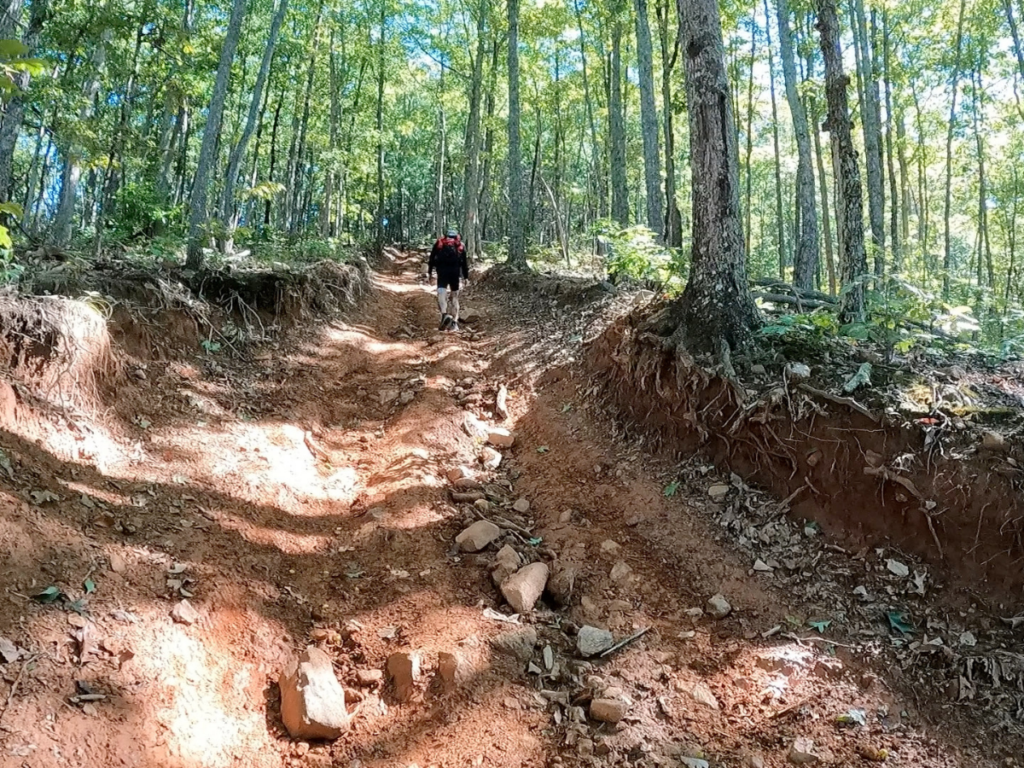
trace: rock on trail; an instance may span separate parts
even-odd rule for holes
[[[549,572],[548,566],[543,563],[534,563],[521,569],[504,581],[501,586],[501,593],[518,614],[528,613],[532,611],[536,603],[543,593],[548,580]]]
[[[335,676],[330,658],[321,649],[310,647],[290,661],[279,680],[282,719],[291,737],[301,739],[336,739],[348,730],[350,719],[346,708],[344,690]]]

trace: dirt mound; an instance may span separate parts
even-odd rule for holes
[[[594,388],[629,425],[665,450],[684,456],[701,450],[719,466],[758,484],[790,502],[793,515],[819,523],[855,549],[885,542],[934,562],[943,562],[971,586],[984,585],[984,593],[993,598],[1005,595],[1018,599],[1024,580],[1019,564],[1024,554],[1024,520],[1019,507],[1019,486],[1024,458],[1021,448],[997,434],[982,438],[974,431],[953,432],[934,418],[911,422],[895,414],[869,410],[851,397],[833,394],[810,384],[798,370],[778,358],[771,367],[756,366],[757,375],[739,385],[666,348],[652,328],[650,310],[637,311],[609,327],[589,349],[588,368],[605,383]]]
[[[0,295],[0,378],[27,384],[44,400],[56,405],[95,403],[101,384],[115,379],[120,370],[101,305],[60,297],[26,297],[8,292]]]

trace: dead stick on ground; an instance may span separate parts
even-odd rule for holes
[[[652,627],[648,627],[622,640],[600,654],[599,654],[598,658],[604,659],[628,646],[648,633]]]
[[[881,419],[878,415],[861,405],[851,398],[841,397],[818,389],[804,383],[797,384],[797,388],[808,393],[837,404],[846,406],[877,423]]]
[[[7,712],[17,691],[21,680],[28,665],[36,660],[39,656],[33,655],[26,658],[23,662],[17,676],[12,684],[7,696],[2,710],[0,710],[0,723],[2,723],[3,719]]]

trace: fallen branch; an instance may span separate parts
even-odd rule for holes
[[[4,704],[3,709],[0,709],[0,723],[2,723],[3,719],[11,705],[13,699],[16,693],[28,664],[34,662],[38,657],[38,655],[33,655],[25,658],[13,683],[12,683]]]
[[[623,649],[648,633],[652,627],[648,627],[622,640],[598,655],[598,658],[604,659]]]
[[[805,383],[800,383],[796,387],[806,392],[839,405],[844,405],[877,423],[881,420],[878,415],[861,405],[851,398],[838,396],[813,387]]]

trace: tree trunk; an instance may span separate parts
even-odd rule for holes
[[[729,351],[745,344],[761,319],[750,292],[746,275],[743,233],[740,210],[738,149],[733,124],[717,0],[678,0],[684,38],[683,45],[690,132],[690,147],[692,182],[692,264],[689,279],[678,304],[680,324],[676,337],[692,352],[718,354],[729,371]]]
[[[210,103],[190,201],[189,227],[186,268],[197,271],[203,264],[203,242],[206,235],[208,190],[209,180],[215,163],[217,147],[234,56],[239,40],[247,0],[233,0],[232,10],[222,48],[216,77]]]
[[[843,70],[838,14],[835,0],[817,0],[820,42],[825,68],[825,86],[827,105],[826,129],[830,135],[834,164],[838,167],[836,210],[841,241],[840,269],[843,291],[840,306],[841,317],[846,321],[863,320],[865,314],[863,277],[867,271],[867,260],[864,241],[862,189],[856,149],[853,143],[851,122],[849,115],[847,89],[849,81]]]
[[[67,246],[72,238],[73,222],[79,181],[81,176],[80,166],[82,149],[73,145],[67,148],[64,168],[62,173],[59,203],[53,226],[52,239],[56,246]],[[105,61],[106,47],[113,35],[112,30],[105,30],[94,50],[90,63],[90,73],[82,87],[82,107],[78,118],[84,121],[92,114],[94,101],[100,88],[102,71]]]
[[[887,166],[887,174],[889,178],[890,244],[892,255],[892,270],[898,274],[903,271],[900,230],[899,179],[896,172],[895,144],[894,135],[895,122],[893,111],[892,82],[892,62],[889,17],[888,10],[884,10],[882,17],[884,97],[886,118],[885,131],[885,139]]]
[[[611,176],[612,218],[622,227],[629,227],[630,220],[629,195],[626,170],[626,141],[624,108],[622,92],[621,40],[623,32],[621,19],[617,17],[621,14],[621,9],[616,8],[616,17],[612,24],[612,46],[609,73],[609,123],[611,143]]]
[[[525,244],[523,193],[523,176],[522,169],[520,123],[521,118],[518,26],[519,22],[519,0],[507,0],[508,28],[508,97],[509,101],[507,130],[508,134],[508,185],[510,222],[508,258],[506,264],[517,269],[528,269]]]
[[[288,0],[279,0],[277,9],[272,20],[261,62],[253,88],[245,124],[240,137],[229,156],[221,204],[222,223],[229,234],[224,242],[226,251],[230,246],[231,240],[230,234],[237,223],[234,200],[235,188],[241,165],[256,125],[265,85],[269,76],[277,40],[288,6]]]
[[[0,125],[0,202],[10,202],[12,198],[12,180],[14,151],[23,123],[25,104],[25,92],[29,84],[29,74],[25,72],[16,72],[12,76],[15,86],[15,90],[7,104]],[[38,45],[41,32],[49,13],[49,0],[34,0],[31,4],[29,23],[21,42],[33,53]],[[11,24],[12,29],[6,32],[0,39],[5,39],[13,33],[13,26],[16,21],[20,21],[21,11],[21,0],[11,0],[2,18]]]
[[[641,100],[641,119],[646,191],[647,226],[660,241],[664,241],[664,232],[660,153],[658,136],[659,130],[654,88],[652,42],[649,24],[647,0],[634,0],[637,41],[638,75]]]
[[[866,19],[863,0],[853,0],[855,23],[854,32],[859,42],[860,54],[860,75],[863,85],[863,101],[861,111],[864,142],[870,228],[872,235],[872,252],[875,274],[884,274],[885,251],[884,190],[883,190],[879,95],[878,82],[875,70],[875,57]]]
[[[952,265],[952,234],[951,230],[953,145],[955,133],[957,99],[958,95],[962,55],[964,18],[966,9],[966,0],[961,0],[956,37],[954,70],[952,76],[950,110],[946,141],[945,185],[944,210],[944,252],[942,294],[944,300],[948,300],[950,294]]]
[[[675,158],[675,134],[672,89],[672,75],[678,59],[680,38],[677,25],[675,39],[670,43],[669,19],[671,12],[668,0],[658,0],[657,11],[662,60],[662,83],[663,126],[665,145],[665,195],[666,199],[665,242],[670,248],[682,248],[682,226],[680,209],[678,205]]]
[[[597,218],[603,218],[607,212],[607,190],[602,154],[599,150],[600,145],[597,132],[588,74],[585,39],[582,17],[579,0],[574,0],[574,7],[578,27],[581,62],[581,71],[588,122],[591,138],[591,158],[592,170],[598,198],[597,205]]]
[[[756,54],[757,23],[756,18],[756,4],[751,16],[751,35],[750,58],[747,100],[747,119],[745,165],[745,180],[746,184],[744,225],[745,237],[745,253],[750,254],[752,246],[752,231],[753,227],[752,214],[753,144],[754,92],[754,65]],[[680,15],[682,19],[681,5],[680,4]]]
[[[444,233],[445,223],[444,195],[445,191],[445,172],[447,130],[446,115],[443,103],[443,75],[441,81],[441,88],[438,125],[438,146],[435,164],[435,172],[433,218],[434,237],[438,238]]]
[[[477,8],[476,45],[470,88],[469,113],[466,130],[465,147],[464,199],[462,232],[467,254],[471,257],[477,256],[480,250],[478,229],[480,186],[480,156],[482,143],[481,126],[483,62],[486,52],[486,25],[490,11],[489,0],[481,0]]]
[[[777,16],[779,31],[780,49],[787,101],[790,109],[798,151],[798,160],[796,186],[798,228],[795,235],[793,282],[796,287],[807,290],[814,286],[819,260],[819,242],[812,144],[806,113],[799,91],[792,32],[790,24],[790,12],[787,0],[777,0]]]
[[[384,227],[385,193],[384,184],[384,172],[385,164],[383,136],[383,125],[385,73],[385,59],[387,20],[387,3],[382,0],[381,5],[377,65],[377,95],[375,123],[377,138],[376,154],[377,158],[377,202],[375,236],[377,254],[383,253],[385,232]]]
[[[324,3],[320,2],[314,23],[309,63],[296,151],[294,182],[286,193],[292,198],[289,234],[294,237],[300,233],[307,208],[303,201],[306,179],[307,151],[312,95],[314,90],[317,56],[319,49],[320,27],[323,13]]]
[[[767,0],[764,1],[765,18],[766,46],[768,54],[768,76],[772,117],[772,129],[774,156],[774,172],[776,213],[775,217],[779,274],[780,278],[784,278],[788,259],[787,254],[785,234],[785,216],[783,212],[783,199],[781,169],[781,155],[779,139],[779,122],[775,86],[774,59],[771,36],[769,7]]]

